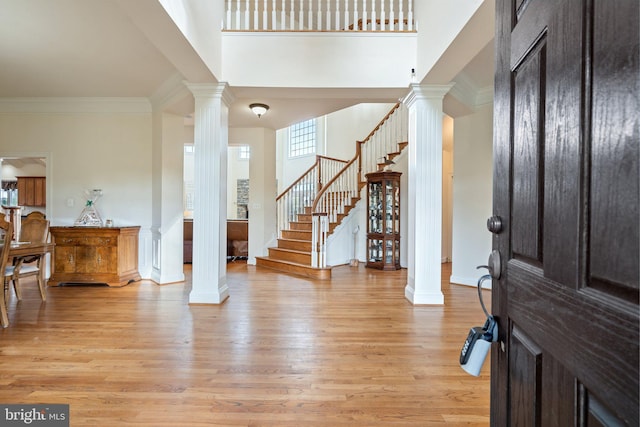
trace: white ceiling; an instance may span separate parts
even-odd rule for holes
[[[157,15],[159,6],[157,0],[0,0],[0,97],[151,97],[164,83],[179,74],[186,75],[191,71],[176,56],[192,49],[181,35],[173,36],[177,31],[168,18]],[[298,121],[335,111],[360,102],[393,102],[406,93],[406,89],[351,90],[343,89],[231,88],[236,99],[230,110],[230,127],[258,126],[278,129]],[[483,56],[476,58],[463,73],[480,87],[491,84],[492,74],[492,51],[483,52]],[[271,106],[270,111],[260,119],[254,116],[247,107],[252,102],[263,102]],[[172,47],[158,46],[157,40],[148,37],[153,30],[157,34],[170,34]],[[179,114],[188,114],[193,107],[191,101],[178,106]],[[150,21],[144,29],[139,23],[142,19]],[[147,15],[150,10],[154,12],[153,16]]]

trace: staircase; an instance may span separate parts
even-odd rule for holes
[[[267,249],[269,253],[267,257],[256,257],[257,265],[292,274],[296,274],[321,280],[331,279],[331,267],[326,265],[327,239],[356,205],[360,199],[361,191],[366,184],[365,174],[384,169],[385,160],[396,158],[407,145],[407,122],[406,109],[398,102],[363,141],[356,141],[356,156],[349,162],[317,155],[315,164],[300,177],[277,198],[278,214],[278,246]]]

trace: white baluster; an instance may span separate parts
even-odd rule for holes
[[[390,1],[390,5],[389,22],[389,31],[395,31],[395,11],[394,2],[392,1]]]
[[[338,31],[340,30],[340,0],[336,0],[335,20],[335,30]],[[346,1],[348,0],[344,0]]]
[[[241,5],[239,1],[236,3],[235,22],[235,28],[236,30],[240,30],[241,28],[240,24],[241,20]]]
[[[273,30],[277,30],[277,23],[276,0],[272,0],[271,20],[271,29]]]
[[[300,30],[303,30],[304,28],[304,0],[300,0],[299,5],[299,14],[298,21],[299,19],[299,24],[298,26]]]
[[[326,28],[329,32],[332,28],[331,23],[331,0],[327,0],[326,20]]]
[[[250,1],[246,0],[245,5],[244,24],[244,30],[249,30],[250,28]]]
[[[376,31],[377,29],[377,24],[376,19],[377,21],[376,11],[376,7],[375,0],[372,0],[371,5],[371,31]]]
[[[344,24],[345,30],[348,30],[349,22],[349,0],[345,0],[344,3],[345,3],[344,20]]]
[[[290,21],[289,30],[291,30],[291,31],[295,30],[295,17],[294,8],[295,0],[290,0],[290,17],[289,15]]]
[[[358,25],[359,16],[358,7],[358,0],[354,0],[354,15],[353,20],[354,24],[353,25],[353,29],[354,31],[358,31],[359,30]]]
[[[285,9],[286,11],[285,4],[285,0],[282,0],[281,4],[280,19],[280,28],[281,30],[285,30],[286,28],[286,20]]]
[[[317,29],[318,31],[322,31],[323,26],[322,25],[322,9],[321,4],[322,6],[322,0],[318,0],[317,19]]]
[[[380,29],[381,31],[385,31],[386,29],[386,21],[385,4],[385,0],[381,0],[381,22]]]
[[[269,29],[268,26],[268,8],[267,4],[268,0],[264,0],[263,8],[262,21],[263,19],[262,25],[262,29],[265,30]]]
[[[408,29],[409,31],[413,31],[413,0],[409,0],[408,11]]]
[[[254,30],[258,30],[259,28],[259,13],[258,9],[259,7],[259,3],[258,5],[259,0],[255,0],[254,10],[253,17],[253,23],[251,29]]]
[[[313,9],[312,0],[309,0],[308,13],[308,28],[309,30],[313,30]]]
[[[227,4],[226,17],[226,29],[229,30],[232,28],[231,25],[231,0],[228,0]]]
[[[368,24],[367,23],[367,1],[369,0],[363,0],[363,4],[362,21],[362,29],[363,31],[367,31]]]
[[[398,30],[400,31],[404,31],[404,18],[403,1],[400,1],[399,4],[399,21]]]
[[[318,236],[320,227],[319,226],[319,217],[313,214],[312,219],[312,261],[312,267],[317,268],[319,264],[318,257]]]

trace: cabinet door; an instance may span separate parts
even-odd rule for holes
[[[76,270],[77,273],[96,273],[96,248],[92,246],[76,246],[76,255],[77,259],[76,264],[77,269]]]
[[[33,184],[34,188],[33,195],[33,206],[42,207],[46,205],[46,184],[45,186],[46,178],[33,178]]]
[[[22,206],[34,206],[34,181],[30,178],[26,178],[18,177],[17,181],[18,197],[18,204]]]
[[[95,273],[106,273],[115,274],[118,272],[117,263],[117,248],[110,246],[99,246],[95,248]]]
[[[18,200],[18,204],[22,206],[35,206],[42,207],[46,206],[46,177],[17,177]]]
[[[56,245],[54,252],[54,257],[55,269],[56,273],[71,273],[75,272],[76,265],[75,246],[64,246]]]

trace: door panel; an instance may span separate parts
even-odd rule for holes
[[[525,258],[538,263],[542,263],[542,252],[541,239],[542,235],[541,222],[542,214],[541,209],[531,209],[532,206],[541,208],[543,206],[540,202],[543,195],[543,156],[544,141],[539,137],[544,134],[544,117],[542,113],[544,87],[541,87],[541,77],[544,73],[545,54],[546,53],[544,38],[529,54],[514,73],[514,127],[512,160],[513,164],[512,213],[513,222],[520,225],[512,230],[512,248],[514,256]]]
[[[594,35],[593,44],[593,112],[591,156],[590,221],[591,236],[590,271],[590,286],[632,301],[638,301],[639,284],[638,280],[640,264],[637,256],[639,249],[637,203],[632,202],[639,192],[638,181],[638,148],[637,143],[640,139],[637,120],[624,120],[624,117],[638,116],[638,77],[631,81],[625,80],[618,70],[638,70],[638,45],[631,40],[618,37],[617,32],[605,31],[609,27],[620,28],[631,27],[639,14],[626,13],[625,9],[613,8],[607,1],[595,1],[594,5],[593,22]],[[616,56],[611,54],[610,47],[613,43],[619,46],[617,50],[625,54]],[[627,140],[635,141],[637,145],[625,144]],[[604,122],[607,126],[598,126]],[[610,209],[615,205],[619,209]],[[613,240],[608,236],[617,236]]]
[[[510,373],[511,384],[509,400],[513,408],[518,409],[511,412],[511,426],[534,427],[540,425],[540,411],[535,402],[540,402],[542,353],[535,343],[525,336],[524,332],[514,325],[511,334],[510,345],[509,362],[514,368]]]
[[[493,244],[504,260],[501,279],[494,282],[492,307],[499,323],[499,342],[492,351],[492,426],[637,426],[639,422],[639,293],[640,271],[639,156],[639,3],[635,0],[619,0],[614,3],[601,0],[498,0],[496,26],[496,71],[494,109],[494,214],[503,219],[503,231],[494,235]]]

